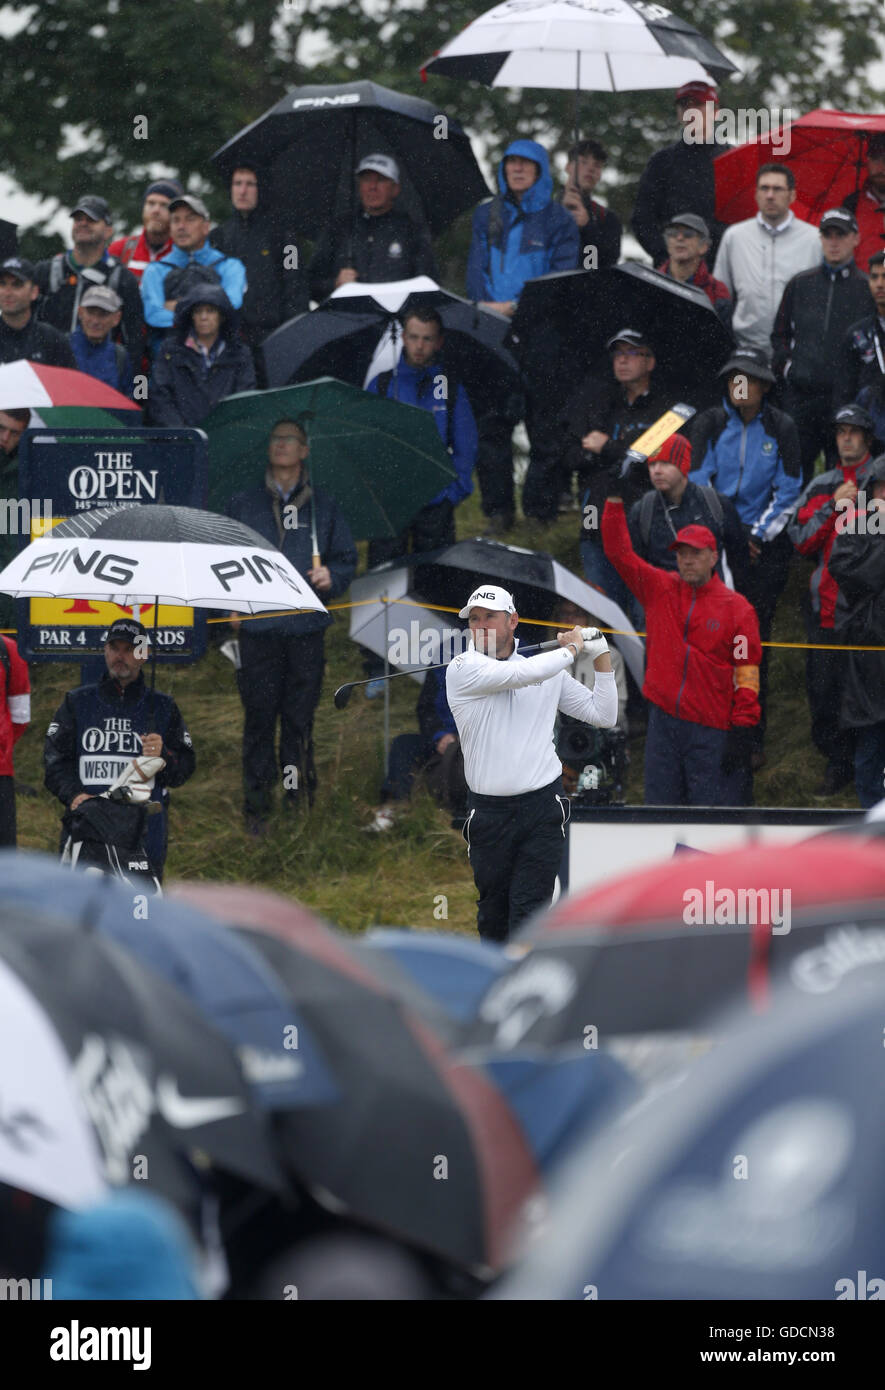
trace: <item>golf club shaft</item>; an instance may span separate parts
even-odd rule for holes
[[[343,692],[347,692],[345,700],[349,699],[350,692],[359,686],[366,685],[379,680],[389,680],[399,677],[413,675],[417,671],[430,671],[447,667],[451,662],[442,662],[427,666],[417,667],[410,671],[397,671],[386,675],[373,677],[363,680],[345,683],[335,691],[333,699],[338,706],[338,698]],[[520,649],[522,654],[530,652],[541,652],[554,649],[561,645],[554,640]],[[586,640],[590,640],[586,635],[593,630],[588,628],[582,630]],[[344,707],[342,702],[338,707]]]

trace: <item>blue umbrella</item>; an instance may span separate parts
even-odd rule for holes
[[[697,1064],[681,1084],[633,1114],[612,1133],[579,1149],[552,1206],[549,1232],[495,1296],[508,1299],[582,1299],[595,1294],[599,1299],[766,1300],[828,1300],[880,1296],[885,1268],[885,1191],[881,1178],[885,1133],[885,1094],[880,1086],[885,982],[876,968],[825,997],[799,998],[787,992],[767,1018],[744,1016],[715,1050]]]
[[[466,1024],[473,1019],[480,1000],[495,979],[509,968],[510,962],[499,948],[468,938],[450,933],[374,927],[365,934],[357,945],[364,959],[372,969],[394,986],[402,988],[415,1007],[432,1021],[441,1015],[457,1024]]]
[[[315,1042],[296,1014],[275,974],[248,942],[193,908],[163,897],[139,900],[110,877],[68,871],[42,855],[0,851],[0,878],[6,903],[40,910],[62,922],[109,937],[142,963],[177,987],[232,1044],[257,1102],[269,1110],[330,1103],[339,1092]]]

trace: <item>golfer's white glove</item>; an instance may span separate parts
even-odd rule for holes
[[[610,650],[606,639],[598,629],[589,627],[581,629],[584,645],[582,654],[588,655],[594,660]]]

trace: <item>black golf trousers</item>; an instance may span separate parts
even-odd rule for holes
[[[477,924],[480,938],[503,943],[534,912],[550,904],[561,860],[570,807],[560,777],[544,788],[512,796],[485,796],[470,792],[468,802],[469,814],[462,832],[479,894]]]
[[[243,627],[240,638],[241,669],[237,672],[239,689],[244,708],[243,752],[244,810],[248,816],[265,817],[271,809],[273,784],[278,780],[295,797],[306,788],[310,802],[317,782],[313,760],[312,729],[313,717],[320,695],[324,670],[324,631],[299,636],[274,633],[250,634]],[[280,721],[279,754],[275,756],[276,720]]]

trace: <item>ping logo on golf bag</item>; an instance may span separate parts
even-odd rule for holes
[[[32,560],[22,579],[27,579],[34,571],[45,570],[57,575],[71,562],[75,570],[82,575],[91,574],[99,581],[122,585],[128,584],[132,579],[138,564],[136,559],[96,550],[84,559],[77,546],[69,549],[37,556]]]
[[[248,571],[259,583],[266,583],[277,577],[281,578],[295,593],[299,592],[298,587],[284,567],[273,561],[267,554],[255,553],[251,555],[242,554],[239,558],[222,561],[209,566],[227,593],[233,587],[230,581],[243,577]]]

